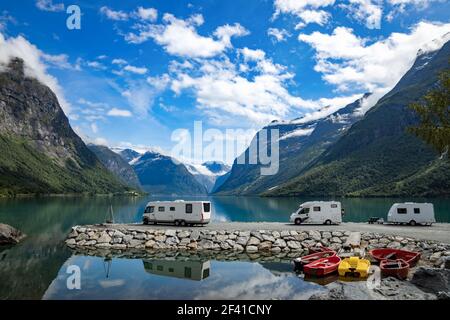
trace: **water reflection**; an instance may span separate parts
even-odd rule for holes
[[[91,251],[89,255],[81,255],[77,252],[66,261],[44,295],[44,299],[307,299],[311,294],[324,290],[320,285],[306,282],[293,273],[289,258],[261,257],[257,259],[253,256],[244,254],[230,254],[226,256],[212,253],[204,254],[198,254],[166,252],[145,252],[123,255],[103,250],[96,252]],[[69,265],[78,265],[81,270],[81,290],[67,290],[66,282],[69,275],[66,272]]]
[[[208,259],[207,261],[186,259],[182,260],[160,259],[147,259],[143,261],[142,259],[145,271],[151,274],[178,278],[199,281],[209,277],[211,267],[211,263]]]

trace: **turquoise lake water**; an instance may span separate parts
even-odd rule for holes
[[[5,199],[0,200],[0,222],[10,224],[28,234],[23,242],[13,247],[1,247],[0,252],[0,299],[121,299],[125,298],[144,299],[250,298],[273,299],[302,298],[313,292],[321,290],[321,285],[298,278],[292,271],[289,261],[274,263],[255,261],[223,261],[212,258],[205,259],[189,258],[185,262],[166,258],[156,259],[129,259],[117,258],[107,261],[101,258],[75,254],[64,245],[64,239],[73,225],[105,222],[109,208],[112,204],[115,222],[140,222],[143,210],[148,200],[157,200],[149,197],[135,198],[119,197],[69,198]],[[301,202],[322,199],[238,197],[209,197],[213,206],[213,221],[288,221],[290,213],[294,211]],[[365,221],[372,216],[386,217],[387,212],[392,203],[405,201],[432,202],[435,208],[437,222],[450,222],[450,199],[357,199],[340,199],[346,211],[343,221]],[[81,290],[69,290],[66,285],[68,265],[78,265],[81,270]],[[175,274],[178,269],[191,271],[180,276]],[[170,197],[161,197],[158,200],[174,199]]]

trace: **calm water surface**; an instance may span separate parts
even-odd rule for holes
[[[72,225],[104,222],[111,204],[116,222],[139,222],[146,203],[152,198],[101,197],[87,198],[52,198],[0,200],[0,222],[15,226],[27,234],[27,238],[17,246],[0,248],[0,299],[117,299],[121,298],[138,299],[202,299],[227,298],[297,299],[306,297],[323,288],[316,283],[305,281],[291,272],[289,261],[279,263],[236,261],[220,261],[213,258],[198,260],[190,258],[185,261],[164,258],[158,259],[134,259],[116,258],[106,261],[102,258],[75,254],[64,245],[64,239]],[[301,202],[320,199],[237,197],[209,197],[213,204],[213,221],[287,221],[289,216]],[[346,212],[344,221],[366,221],[369,216],[385,217],[392,203],[404,201],[434,202],[437,221],[450,223],[450,199],[384,199],[341,199]],[[67,290],[67,266],[77,264],[81,270],[81,290]],[[173,199],[169,197],[159,197],[159,201]]]

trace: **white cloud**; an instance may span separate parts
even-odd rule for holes
[[[301,18],[302,22],[298,23],[295,28],[297,30],[302,28],[311,23],[315,23],[322,26],[326,24],[331,16],[329,13],[322,10],[304,10],[297,15]]]
[[[126,65],[124,68],[125,71],[128,71],[134,73],[143,75],[143,74],[147,73],[148,69],[144,67],[138,67],[130,65]]]
[[[414,62],[418,50],[425,47],[429,50],[436,50],[445,42],[441,37],[450,31],[450,24],[444,24],[424,22],[420,22],[405,33],[393,33],[384,39],[370,42],[366,39],[356,36],[351,28],[337,27],[331,35],[315,32],[311,34],[299,34],[299,40],[310,44],[316,51],[316,61],[315,70],[323,74],[323,79],[329,83],[336,85],[339,90],[356,89],[379,93],[386,92],[394,86]]]
[[[100,8],[100,13],[106,17],[111,20],[120,21],[125,21],[129,19],[129,14],[123,11],[116,11],[105,6],[104,6]]]
[[[335,0],[275,0],[274,4],[275,8],[274,18],[278,17],[281,14],[289,14],[294,15],[300,18],[301,22],[297,24],[296,29],[300,29],[310,23],[316,23],[320,25],[324,25],[329,19],[331,15],[323,10],[317,10],[320,8],[326,7],[334,4]]]
[[[129,63],[126,60],[122,59],[118,58],[120,59],[114,59],[112,60],[112,64],[123,65]]]
[[[186,90],[191,90],[194,94],[199,108],[215,123],[221,125],[226,124],[228,120],[233,119],[234,123],[238,122],[242,125],[264,125],[271,121],[293,116],[293,112],[297,113],[312,110],[321,106],[321,101],[304,100],[300,97],[291,95],[287,87],[287,82],[294,76],[287,72],[285,67],[274,63],[270,59],[266,58],[262,51],[245,48],[241,50],[243,62],[237,61],[233,63],[226,58],[218,60],[203,60],[197,64],[198,69],[192,72],[180,72],[173,76],[171,88],[177,95]],[[251,80],[243,76],[237,68],[240,64],[245,64],[247,69],[253,71],[254,76]],[[250,58],[257,63],[248,66],[244,60]]]
[[[41,10],[44,11],[57,12],[64,11],[64,7],[65,8],[63,3],[56,3],[54,4],[52,0],[37,0],[36,3],[36,7]]]
[[[98,127],[96,123],[94,122],[93,121],[90,125],[91,130],[94,134],[98,133]]]
[[[69,61],[69,56],[66,54],[52,55],[44,53],[42,53],[42,59],[50,65],[61,69],[65,69],[80,70],[80,67],[77,65],[73,66]]]
[[[267,33],[275,42],[279,42],[286,41],[286,38],[290,37],[291,35],[288,31],[284,29],[270,28],[269,28],[267,32]]]
[[[157,20],[158,14],[157,10],[153,8],[148,8],[138,7],[136,14],[140,19],[152,22],[154,22]]]
[[[244,59],[244,61],[252,60],[255,61],[259,61],[265,58],[265,53],[263,50],[257,49],[255,50],[245,47],[242,49],[237,50],[243,55]]]
[[[89,61],[88,60],[87,65],[90,67],[94,69],[101,70],[105,70],[108,68],[101,63],[97,61]]]
[[[131,43],[141,43],[146,41],[151,38],[165,49],[170,54],[179,56],[195,58],[196,57],[204,58],[216,56],[231,46],[231,37],[236,36],[242,36],[249,33],[239,24],[218,27],[214,33],[215,39],[211,37],[206,37],[198,34],[196,28],[204,22],[202,15],[194,15],[185,20],[178,19],[171,14],[164,14],[163,19],[164,24],[158,25],[151,24],[141,25],[138,33],[129,33],[125,36],[125,40]]]
[[[380,29],[383,10],[382,1],[380,0],[348,0],[349,4],[342,4],[339,6],[349,11],[349,16],[365,24],[367,28],[372,29]]]
[[[132,115],[132,113],[128,110],[124,109],[112,108],[107,113],[108,116],[121,117],[131,117]]]
[[[313,127],[311,128],[300,128],[286,134],[279,138],[281,139],[278,140],[285,140],[290,138],[304,136],[308,136],[313,132],[315,128]]]
[[[1,32],[0,34],[0,64],[7,65],[12,58],[18,57],[24,60],[24,71],[26,76],[32,77],[37,79],[41,82],[49,87],[56,95],[61,106],[66,114],[69,115],[71,106],[69,102],[65,98],[63,90],[55,77],[51,75],[47,72],[47,65],[44,63],[46,54],[40,50],[23,37],[22,36],[12,37],[6,39]]]

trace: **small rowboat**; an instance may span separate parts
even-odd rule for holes
[[[302,271],[304,266],[310,263],[318,260],[324,258],[328,258],[336,255],[336,251],[326,251],[322,252],[319,252],[300,257],[293,260],[294,267],[294,271]]]
[[[320,252],[333,251],[333,250],[327,247],[321,246],[313,246],[315,247],[310,247],[309,250],[309,254],[317,253]]]
[[[308,264],[303,267],[304,274],[316,276],[318,277],[325,276],[334,272],[337,270],[341,260],[338,256],[335,255],[330,257],[317,260]]]
[[[369,274],[370,265],[370,261],[366,259],[361,259],[355,256],[353,257],[343,259],[339,265],[338,270],[340,276],[343,277],[349,276],[361,278],[367,278]]]
[[[377,249],[373,249],[368,252],[373,258],[379,262],[383,260],[396,260],[401,259],[408,263],[410,267],[415,266],[419,260],[421,255],[419,252],[415,252],[397,249],[385,248],[379,248]]]
[[[380,267],[381,271],[384,276],[391,276],[396,277],[403,280],[407,278],[410,266],[407,262],[402,259],[398,259],[396,260],[382,260],[380,263]]]

